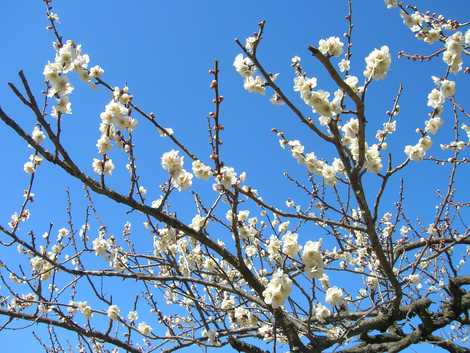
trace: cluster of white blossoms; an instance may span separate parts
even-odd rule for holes
[[[283,241],[282,252],[286,255],[292,258],[295,257],[301,248],[299,244],[298,243],[298,234],[296,233],[292,233],[291,231],[287,231],[285,235],[283,237]]]
[[[179,151],[173,150],[168,151],[163,154],[161,158],[161,162],[162,168],[170,174],[172,181],[173,186],[181,191],[189,188],[192,184],[193,175],[185,170],[183,167],[184,161],[184,156],[180,156]]]
[[[318,48],[323,55],[326,55],[339,57],[342,53],[343,45],[344,45],[338,37],[333,37],[333,36],[326,39],[320,39]]]
[[[119,147],[126,149],[128,146],[123,143],[121,132],[126,131],[131,133],[137,125],[137,120],[130,116],[130,104],[133,97],[129,94],[129,90],[126,85],[124,88],[115,87],[113,91],[113,97],[109,103],[105,106],[105,111],[100,114],[101,122],[99,128],[100,136],[96,144],[99,154],[104,155],[102,160],[94,158],[92,165],[95,172],[100,175],[110,175],[114,168],[114,164],[107,154],[112,148],[112,141]]]
[[[463,63],[462,60],[462,52],[465,45],[470,45],[470,32],[468,29],[464,37],[461,31],[456,32],[447,38],[445,44],[445,50],[443,54],[443,60],[449,67],[449,71],[452,73],[456,73],[462,70]]]
[[[272,306],[273,308],[277,308],[281,306],[290,294],[291,291],[292,281],[287,274],[286,274],[279,268],[273,275],[271,280],[262,294],[264,298],[265,303]]]
[[[277,133],[280,138],[279,143],[284,150],[287,145],[290,149],[293,157],[297,162],[305,166],[310,173],[313,173],[323,178],[326,185],[333,186],[336,184],[337,179],[336,174],[345,170],[342,163],[339,159],[335,159],[332,165],[328,165],[325,161],[318,159],[314,152],[304,153],[304,147],[299,140],[286,140],[282,135],[282,133]]]
[[[424,130],[427,134],[419,139],[418,143],[414,145],[409,145],[405,146],[405,152],[410,160],[421,160],[425,157],[426,152],[432,145],[432,141],[429,134],[435,135],[442,126],[443,122],[442,118],[439,116],[442,112],[446,98],[454,96],[456,88],[455,83],[456,82],[445,79],[441,79],[433,76],[433,80],[437,88],[435,88],[428,94],[427,101],[427,105],[434,109],[429,119],[425,121],[425,126]]]
[[[432,146],[432,141],[430,137],[429,136],[425,136],[421,138],[420,138],[417,144],[413,145],[409,145],[405,146],[405,150],[404,150],[406,154],[410,160],[421,160],[423,159],[425,155],[427,150]]]
[[[379,79],[383,79],[387,73],[391,64],[391,59],[389,47],[385,45],[378,49],[374,49],[365,59],[366,64],[366,68],[363,74],[368,80],[373,79],[377,80]]]
[[[264,94],[265,92],[266,83],[262,77],[258,75],[254,76],[256,69],[255,65],[249,57],[244,57],[243,54],[238,54],[235,58],[233,64],[236,70],[244,79],[244,89],[250,92]]]
[[[387,137],[388,136],[392,134],[396,131],[397,125],[396,120],[389,120],[391,121],[384,122],[383,125],[382,129],[377,130],[376,134],[376,138],[379,142],[379,145],[381,149],[386,149],[388,145],[385,141]]]
[[[108,261],[111,268],[121,271],[126,270],[128,261],[127,256],[121,247],[117,246],[116,241],[114,236],[112,234],[107,240],[105,237],[105,230],[103,227],[99,232],[98,237],[92,241],[92,248],[94,251],[96,256],[102,257]]]
[[[35,256],[30,260],[31,266],[35,274],[42,280],[46,280],[51,276],[53,272],[51,271],[53,267],[52,263],[45,258],[40,256]],[[56,258],[57,254],[50,251],[47,255],[43,255],[46,257],[53,262]]]
[[[357,118],[352,118],[340,128],[343,133],[342,141],[344,145],[348,147],[354,160],[358,162],[360,155],[359,142],[358,138],[359,130],[359,122]],[[382,166],[382,161],[380,153],[379,145],[375,144],[370,146],[365,142],[365,153],[364,168],[368,171],[373,173],[377,173],[381,170]],[[388,127],[390,131],[392,127]],[[382,149],[384,146],[382,143]]]
[[[305,265],[304,270],[309,278],[321,278],[323,275],[324,266],[323,257],[320,249],[321,247],[321,241],[314,242],[312,241],[307,241],[303,248],[302,257],[301,257],[304,264]]]
[[[333,116],[341,112],[341,104],[340,104],[344,94],[340,89],[336,91],[333,99],[329,102],[330,93],[323,90],[314,90],[317,85],[317,80],[315,77],[309,78],[299,70],[296,70],[296,76],[294,79],[294,91],[298,92],[305,103],[307,105],[311,107],[313,111],[320,115],[326,121]],[[295,61],[293,58],[294,67],[299,67],[300,58],[297,57]]]
[[[412,32],[417,32],[421,30],[423,21],[424,21],[423,16],[418,12],[417,11],[410,15],[403,11],[400,11],[400,15],[403,20],[403,23],[408,27],[409,27]]]
[[[225,166],[220,169],[220,173],[216,177],[216,182],[213,186],[214,191],[221,191],[223,188],[228,189],[238,183],[237,174],[234,168],[226,166]],[[243,173],[239,176],[240,181],[243,182],[247,174]]]
[[[76,72],[82,80],[89,82],[92,78],[100,76],[104,72],[98,65],[88,70],[89,58],[88,54],[82,54],[80,45],[70,40],[61,45],[55,41],[54,46],[56,52],[55,61],[45,65],[43,72],[45,79],[48,84],[48,89],[47,93],[49,97],[54,97],[56,100],[56,104],[52,109],[51,115],[55,117],[59,117],[59,115],[72,113],[69,97],[74,88],[71,84],[66,74],[72,71]]]
[[[28,174],[33,174],[36,170],[38,166],[39,166],[43,159],[43,158],[36,154],[31,154],[28,161],[24,163],[23,168],[24,172]]]

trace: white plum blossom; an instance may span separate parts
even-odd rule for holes
[[[235,171],[234,168],[225,166],[221,168],[220,173],[221,174],[216,177],[217,183],[217,185],[221,185],[225,188],[227,189],[236,184],[237,182],[237,176]]]
[[[449,66],[449,70],[452,74],[462,70],[462,52],[464,44],[464,37],[462,33],[458,31],[453,34],[446,39],[445,46],[446,50],[443,54],[443,61]]]
[[[277,308],[281,306],[290,294],[291,291],[292,281],[287,274],[286,274],[279,268],[273,275],[271,280],[264,291],[263,290],[263,295],[265,303],[272,306],[273,308]]]
[[[440,117],[436,116],[436,117],[431,118],[425,122],[425,131],[431,133],[435,135],[443,124],[443,120]]]
[[[250,77],[253,74],[254,70],[254,66],[251,60],[247,57],[243,57],[243,54],[238,54],[235,58],[233,65],[234,66],[236,71],[242,76],[246,78],[246,77]]]
[[[311,241],[307,241],[304,246],[301,258],[305,266],[304,270],[309,278],[318,278],[322,277],[323,273],[324,266],[323,257],[320,250],[321,246],[321,241],[315,242]]]
[[[92,164],[93,170],[99,175],[111,175],[115,167],[111,159],[107,158],[105,161],[94,158]]]
[[[298,239],[298,235],[299,234],[288,231],[283,237],[283,243],[282,252],[288,256],[291,257],[295,257],[298,252],[300,249],[300,247],[297,240]]]
[[[137,330],[143,335],[148,336],[151,334],[152,328],[152,327],[144,322],[140,322],[137,327]]]
[[[340,305],[344,303],[344,299],[343,297],[344,295],[343,290],[337,287],[331,287],[327,289],[325,297],[325,301],[329,304],[333,306],[335,306]]]
[[[37,126],[35,126],[32,132],[31,136],[34,141],[38,144],[42,144],[46,138],[44,132]]]
[[[25,161],[23,168],[25,173],[29,174],[33,174],[35,172],[36,168],[33,162],[31,161],[27,161],[26,163]]]
[[[323,55],[327,55],[339,57],[341,55],[343,46],[344,45],[338,37],[330,37],[326,39],[321,39],[319,42],[319,46],[318,48]]]
[[[193,175],[185,170],[183,169],[176,175],[172,175],[172,180],[173,186],[175,186],[178,190],[182,191],[188,189],[192,184]]]
[[[194,175],[198,178],[204,180],[206,180],[212,175],[211,168],[203,163],[199,160],[196,160],[192,162],[192,170]]]
[[[135,311],[130,311],[128,314],[127,319],[131,322],[135,322],[138,318],[138,313]]]
[[[374,49],[365,59],[366,64],[366,68],[364,72],[364,76],[368,79],[373,79],[378,80],[384,78],[388,71],[391,63],[391,59],[389,47],[385,45],[378,49]]]
[[[341,72],[344,72],[349,70],[350,68],[350,61],[345,59],[342,59],[338,64],[338,66]]]
[[[440,81],[440,89],[444,97],[450,97],[455,95],[455,85],[456,87],[455,81],[447,80],[444,80]]]
[[[428,95],[427,99],[428,99],[427,105],[432,108],[437,109],[441,107],[445,100],[445,97],[441,91],[437,89],[433,89]]]
[[[264,94],[265,92],[265,81],[259,76],[254,77],[252,76],[247,76],[249,77],[245,77],[244,84],[244,88],[248,91],[254,93]]]
[[[184,157],[179,155],[179,151],[173,150],[164,153],[161,158],[161,164],[164,170],[166,170],[172,176],[177,176],[182,171],[183,167],[183,165]]]
[[[423,18],[419,12],[416,12],[410,15],[403,11],[399,12],[403,20],[403,22],[406,26],[410,28],[411,31],[416,32],[420,30],[421,29],[421,25],[423,21]]]
[[[110,305],[107,310],[107,315],[110,319],[115,321],[120,319],[120,310],[118,306],[116,305]]]

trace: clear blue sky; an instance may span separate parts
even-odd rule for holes
[[[233,58],[239,51],[233,40],[237,37],[243,39],[254,31],[259,20],[267,20],[265,36],[258,55],[270,72],[280,72],[279,82],[296,102],[301,102],[291,90],[292,78],[289,59],[294,55],[300,55],[309,74],[317,76],[324,87],[332,89],[331,82],[308,54],[307,45],[330,35],[341,36],[345,29],[346,0],[320,1],[272,1],[266,0],[244,1],[152,1],[88,0],[72,1],[56,0],[55,8],[61,18],[60,30],[65,39],[72,39],[83,45],[83,50],[91,56],[91,65],[98,64],[104,68],[106,82],[122,86],[127,82],[137,103],[146,110],[155,112],[164,126],[172,127],[182,140],[207,161],[208,153],[206,115],[212,109],[208,70],[215,59],[220,60],[221,91],[225,98],[221,115],[225,127],[223,153],[226,163],[248,173],[249,182],[272,200],[281,202],[291,195],[292,189],[286,186],[282,171],[299,169],[288,153],[279,150],[277,141],[270,131],[275,127],[304,142],[308,149],[327,156],[331,154],[296,123],[287,108],[272,106],[267,98],[245,92],[242,87],[242,80],[232,67]],[[352,72],[360,76],[363,70],[364,58],[372,49],[385,44],[391,48],[393,60],[387,79],[376,83],[369,93],[368,118],[372,126],[380,126],[401,81],[406,86],[402,101],[398,133],[390,142],[391,148],[401,159],[403,146],[416,140],[415,128],[423,125],[427,113],[426,96],[433,87],[430,74],[443,74],[445,68],[441,60],[422,65],[396,58],[398,50],[431,53],[432,47],[416,41],[402,22],[397,11],[387,10],[381,0],[371,1],[355,0],[353,11],[354,24]],[[6,81],[17,81],[16,71],[23,68],[37,94],[41,90],[43,65],[53,59],[52,36],[46,29],[43,1],[37,0],[2,0],[0,10],[3,15],[0,24],[2,55],[0,70],[0,104],[19,121],[32,127],[32,117],[19,104],[8,90]],[[99,114],[110,97],[102,89],[94,92],[78,82],[72,95],[73,115],[64,119],[64,133],[73,156],[89,171],[92,158],[96,156],[95,142],[98,137]],[[79,185],[52,168],[42,168],[35,192],[38,196],[30,225],[41,234],[51,220],[60,227],[65,224],[65,187],[72,187],[78,215],[84,208],[82,193]],[[3,225],[19,205],[28,178],[21,169],[29,154],[25,145],[4,126],[0,126],[2,141],[0,156],[4,164],[0,185],[3,200],[0,204]],[[432,209],[435,199],[431,190],[446,185],[446,180],[433,172],[429,165],[422,163],[412,167],[413,173],[406,177],[408,208],[416,210],[411,214],[428,221],[432,216]],[[156,195],[157,187],[164,177],[159,156],[171,147],[142,124],[137,128],[139,167],[148,189]],[[468,0],[437,1],[417,1],[418,6],[427,6],[450,17],[463,20],[470,7]],[[17,332],[4,334],[0,340],[6,352],[41,352],[29,337]],[[105,211],[105,221],[118,230],[125,220],[120,209],[112,208],[98,198],[98,203]],[[457,81],[458,101],[468,100],[469,85],[460,77]],[[124,163],[119,163],[113,179],[117,185],[125,179]],[[384,196],[390,205],[397,195],[397,183],[391,183],[390,191]],[[195,209],[179,210],[180,216],[190,219]],[[190,201],[190,194],[180,197],[179,202]],[[432,347],[408,351],[433,352]],[[435,141],[436,146],[440,143],[439,136]]]

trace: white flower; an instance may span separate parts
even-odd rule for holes
[[[247,77],[251,76],[254,70],[254,66],[252,62],[248,57],[244,58],[242,54],[238,54],[235,58],[233,65],[238,73],[243,77]]]
[[[107,310],[107,316],[112,320],[119,320],[120,310],[118,306],[116,305],[110,305]]]
[[[44,132],[39,129],[39,127],[35,126],[32,132],[31,136],[34,141],[38,144],[42,144],[43,143],[45,139],[45,135]]]
[[[252,76],[246,76],[244,82],[244,89],[250,92],[255,93],[264,94],[265,92],[265,83],[263,79],[259,76],[254,77]]]
[[[456,95],[455,94],[455,81],[445,80],[444,80],[440,82],[440,89],[444,97],[448,97]]]
[[[349,70],[350,68],[350,61],[345,59],[342,59],[338,64],[338,66],[341,72],[344,72]]]
[[[391,58],[388,46],[383,46],[379,49],[374,49],[365,59],[366,64],[366,68],[364,72],[364,76],[369,79],[383,79],[387,73],[389,69],[391,62]]]
[[[329,101],[328,102],[329,93],[325,91],[321,90],[317,91],[313,91],[310,96],[307,103],[311,106],[312,106],[315,112],[322,116],[329,117],[333,116],[332,115],[332,110]]]
[[[266,304],[270,305],[274,308],[278,308],[283,304],[285,300],[290,294],[291,290],[292,280],[279,268],[273,275],[271,280],[262,294],[263,294],[264,300]]]
[[[428,95],[427,98],[428,100],[427,105],[435,109],[440,108],[444,102],[445,98],[441,91],[437,89],[433,89]]]
[[[336,172],[334,167],[330,166],[325,163],[323,166],[322,171],[322,175],[326,184],[330,186],[331,186],[335,185],[337,180],[336,177]]]
[[[104,71],[99,65],[94,65],[96,66],[91,67],[89,71],[89,73],[90,77],[97,78],[101,77],[103,75]]]
[[[470,29],[468,29],[465,33],[464,38],[465,44],[468,46],[470,46]]]
[[[179,151],[174,150],[170,150],[170,151],[163,154],[161,158],[161,164],[164,170],[168,171],[169,172],[171,176],[176,176],[181,173],[183,167],[183,163],[184,157],[179,155]]]
[[[424,151],[427,151],[432,145],[432,141],[430,137],[429,136],[425,136],[425,137],[420,138],[418,144],[422,147]]]
[[[104,135],[102,135],[97,141],[96,145],[99,154],[104,154],[112,148],[111,140],[108,136]]]
[[[307,241],[304,246],[301,258],[305,266],[304,270],[309,278],[320,278],[323,274],[323,269],[324,267],[323,258],[320,250],[321,244],[320,240],[319,242]]]
[[[443,55],[443,60],[449,67],[449,72],[456,73],[462,69],[462,60],[461,53],[463,49],[464,37],[461,32],[456,32],[447,38],[445,45],[446,49]]]
[[[443,124],[443,120],[439,117],[435,117],[431,118],[425,122],[425,131],[434,134],[436,134],[440,128]]]
[[[325,297],[325,301],[329,304],[333,306],[339,305],[343,303],[344,302],[342,289],[341,289],[337,287],[331,287],[327,289]]]
[[[93,169],[97,174],[102,175],[111,175],[115,167],[111,159],[107,158],[104,162],[101,160],[94,158],[93,161],[92,165]]]
[[[234,168],[225,166],[223,167],[222,167],[220,171],[220,175],[217,176],[217,183],[222,185],[227,189],[236,184],[237,180],[237,176],[235,172]]]
[[[193,175],[185,170],[183,168],[178,175],[174,176],[173,177],[173,185],[180,191],[187,190],[185,189],[189,188],[192,184]]]
[[[423,21],[423,18],[419,12],[416,12],[411,15],[409,15],[403,11],[399,12],[403,20],[403,23],[410,28],[411,31],[416,32],[420,30],[421,29],[421,25]]]
[[[211,175],[211,168],[203,163],[199,160],[196,160],[192,162],[192,170],[195,176],[203,180],[207,180]]]
[[[300,250],[300,246],[299,246],[297,241],[298,237],[298,233],[292,233],[289,231],[284,235],[283,240],[283,246],[282,250],[287,256],[291,257],[295,257],[295,256],[298,252]]]
[[[354,90],[352,91],[357,91],[358,88],[357,87],[359,80],[356,76],[349,76],[349,75],[345,78],[344,82]]]
[[[280,259],[280,252],[282,243],[281,242],[276,236],[272,235],[269,240],[268,243],[268,251],[269,259],[273,261],[276,260]]]
[[[278,231],[279,233],[283,233],[287,231],[288,229],[288,227],[290,223],[291,222],[287,221],[282,223],[278,226]]]
[[[143,335],[147,336],[150,335],[151,331],[152,331],[152,327],[144,322],[140,322],[137,328],[139,332]]]
[[[404,150],[410,160],[421,160],[424,158],[425,152],[423,148],[418,144],[413,146],[409,145],[405,146],[405,150]]]
[[[206,218],[201,216],[201,215],[198,214],[194,216],[190,225],[189,226],[196,231],[200,231],[206,222]]]
[[[236,324],[241,327],[246,327],[251,326],[256,324],[257,320],[255,316],[253,315],[251,311],[243,307],[236,307],[234,311],[234,316]]]
[[[341,55],[343,46],[344,45],[338,37],[330,37],[325,40],[326,39],[321,39],[319,42],[319,48],[318,48],[323,55],[327,55],[335,56],[339,57]]]
[[[82,301],[77,303],[78,310],[86,317],[89,318],[91,317],[93,312],[91,307],[88,305],[86,301]]]
[[[317,81],[316,77],[308,78],[304,76],[296,76],[294,79],[294,91],[298,92],[300,93],[302,98],[305,99],[317,85]]]
[[[23,168],[25,173],[29,174],[33,174],[35,171],[35,166],[33,162],[29,161],[28,161],[24,164]]]
[[[137,320],[138,318],[138,313],[135,311],[131,311],[129,312],[127,317],[130,322],[133,322]]]
[[[100,256],[104,255],[108,252],[110,248],[110,243],[105,239],[104,238],[102,234],[92,241],[92,246],[96,256]]]

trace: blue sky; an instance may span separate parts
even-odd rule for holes
[[[226,163],[247,172],[249,184],[257,188],[271,200],[281,203],[293,193],[292,188],[286,184],[282,172],[286,170],[298,173],[299,167],[286,152],[279,149],[277,140],[270,131],[274,127],[281,129],[290,137],[302,140],[307,149],[328,158],[333,151],[326,149],[296,122],[286,107],[272,106],[266,98],[243,91],[241,78],[232,68],[233,59],[239,51],[233,39],[237,37],[243,39],[254,31],[259,20],[265,19],[267,23],[264,40],[259,50],[261,60],[270,72],[280,72],[279,83],[298,104],[301,100],[291,91],[292,73],[289,65],[291,56],[300,55],[307,73],[318,77],[320,85],[328,89],[333,89],[332,82],[308,54],[307,46],[331,35],[341,36],[345,29],[346,1],[271,1],[267,0],[247,1],[150,1],[90,0],[72,1],[56,0],[55,9],[61,18],[60,30],[64,37],[82,44],[84,52],[90,55],[92,65],[99,64],[105,69],[105,81],[122,86],[127,82],[137,104],[146,110],[154,112],[164,126],[172,127],[181,139],[206,161],[209,154],[207,139],[206,115],[212,109],[208,70],[216,58],[220,61],[220,87],[225,98],[220,116],[224,125],[222,154]],[[433,87],[430,74],[444,74],[445,67],[440,59],[422,65],[396,58],[398,50],[426,53],[432,52],[432,47],[416,41],[409,30],[403,25],[397,11],[387,10],[381,1],[354,1],[353,16],[354,20],[352,72],[360,76],[363,70],[364,58],[372,49],[387,44],[391,49],[394,59],[386,80],[375,83],[369,92],[367,114],[371,127],[380,127],[400,83],[405,85],[397,134],[390,140],[391,150],[401,159],[404,144],[416,143],[415,127],[422,126],[427,113],[426,96]],[[0,68],[0,105],[26,126],[33,126],[32,117],[19,104],[8,90],[6,81],[18,81],[16,71],[23,69],[37,94],[42,89],[42,71],[44,64],[53,59],[52,35],[45,30],[46,23],[43,4],[40,0],[2,0],[0,10],[4,15],[0,24],[2,48],[2,64]],[[73,115],[64,119],[64,136],[73,155],[88,172],[92,158],[96,156],[95,142],[98,137],[99,114],[109,99],[108,93],[100,89],[93,91],[78,82],[72,95]],[[43,233],[51,220],[61,227],[65,221],[65,187],[71,187],[78,215],[83,214],[84,202],[80,186],[57,170],[45,166],[41,171],[35,192],[38,198],[30,225]],[[5,126],[0,126],[3,147],[0,151],[0,157],[4,162],[1,187],[4,201],[0,205],[0,213],[4,223],[20,204],[27,178],[21,169],[30,151]],[[437,173],[429,164],[421,163],[411,167],[411,174],[406,175],[406,201],[414,216],[429,222],[433,211],[435,200],[432,190],[447,185],[441,168]],[[142,123],[137,130],[139,167],[149,191],[157,195],[157,187],[164,175],[160,167],[160,155],[172,147]],[[468,12],[470,6],[467,0],[415,2],[456,19]],[[6,334],[1,343],[20,352],[39,352],[30,339],[18,340],[18,334]],[[125,221],[120,208],[111,207],[98,197],[97,204],[102,207],[105,221],[118,229]],[[463,102],[470,86],[459,77],[457,81],[457,99]],[[398,178],[385,195],[386,205],[397,199]],[[124,162],[118,166],[112,182],[118,185],[125,177]],[[180,215],[189,219],[195,210],[183,208]],[[190,195],[181,195],[177,202],[190,202]],[[375,135],[371,128],[370,139]],[[459,184],[467,188],[460,179]]]

